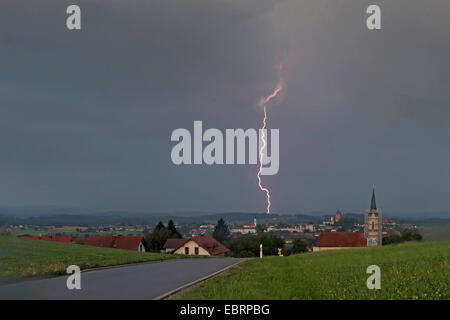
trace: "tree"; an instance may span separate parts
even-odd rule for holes
[[[147,234],[144,239],[146,244],[146,249],[150,251],[159,252],[163,247],[168,238],[181,238],[181,234],[176,230],[173,220],[170,220],[167,227],[160,221],[154,228],[153,232]]]
[[[278,248],[284,249],[284,240],[279,237],[280,236],[274,235],[269,235],[265,233],[261,233],[256,236],[257,247],[256,249],[258,256],[259,254],[259,245],[262,244],[263,254],[264,255],[278,255]]]
[[[222,243],[229,240],[231,237],[231,235],[228,226],[222,218],[220,219],[219,219],[213,233],[213,238]]]
[[[307,252],[307,242],[301,238],[294,238],[292,242],[293,245],[291,249],[291,253],[293,254]]]
[[[265,225],[259,224],[257,224],[256,227],[256,233],[258,234],[263,233],[266,229]]]
[[[239,235],[232,238],[228,243],[228,248],[231,250],[230,255],[234,257],[248,257],[259,256],[260,244],[262,244],[263,248],[263,255],[278,255],[278,247],[283,249],[284,245],[284,241],[279,236],[273,235],[269,235],[265,233],[262,233],[256,236],[247,234],[243,235]]]
[[[155,227],[155,230],[160,229],[166,228],[165,227],[164,225],[161,220]]]
[[[256,240],[256,237],[246,234],[242,234],[244,235],[240,235],[233,237],[229,242],[227,247],[231,250],[230,255],[234,257],[253,257],[259,255],[259,245]]]
[[[415,230],[406,229],[401,233],[401,237],[402,237],[404,241],[420,241],[422,240],[422,236]]]
[[[422,241],[422,235],[417,231],[415,230],[405,229],[399,234],[393,234],[389,236],[383,238],[382,243],[384,245],[394,244],[401,243],[407,241]]]
[[[171,233],[171,238],[182,238],[180,233],[178,232],[172,219],[168,221],[168,229]]]
[[[150,233],[146,235],[144,239],[146,244],[147,244],[147,249],[150,251],[159,252],[163,247],[166,241],[170,238],[171,234],[171,233],[168,228],[164,227],[158,227],[160,228],[155,227],[155,229]]]
[[[383,237],[382,242],[383,245],[386,245],[400,243],[405,242],[400,234],[392,234],[392,235],[385,237]]]

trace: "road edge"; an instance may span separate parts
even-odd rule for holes
[[[86,272],[90,272],[100,270],[110,269],[122,267],[133,266],[154,263],[160,263],[168,261],[180,260],[191,259],[211,259],[211,257],[207,256],[204,257],[200,256],[196,256],[194,257],[184,257],[165,259],[161,259],[148,261],[136,262],[122,264],[105,266],[89,268],[81,270],[81,273]],[[65,276],[67,275],[63,275],[61,276]]]
[[[198,283],[206,280],[218,275],[223,272],[233,267],[246,261],[251,260],[248,258],[246,258],[242,260],[232,264],[217,271],[213,273],[196,280],[172,290],[168,292],[154,298],[151,300],[162,300],[178,292],[194,285]]]
[[[146,264],[157,263],[162,263],[168,261],[180,260],[189,259],[212,259],[209,257],[196,257],[194,258],[183,258],[185,257],[166,259],[162,259],[147,261],[126,263],[124,264],[111,265],[98,267],[94,267],[80,270],[81,273],[93,272],[98,271],[123,267],[129,267],[142,265]],[[15,284],[26,282],[55,279],[58,278],[67,277],[71,274],[63,274],[40,274],[33,276],[21,277],[13,278],[6,278],[0,279],[0,287]]]

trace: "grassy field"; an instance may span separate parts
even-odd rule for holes
[[[450,224],[442,224],[440,225],[431,225],[421,226],[419,227],[419,231],[423,236],[424,241],[450,241]]]
[[[186,257],[181,255],[173,255],[154,253],[142,253],[126,250],[93,247],[76,244],[71,244],[29,239],[24,239],[11,236],[0,236],[0,282],[8,282],[17,278],[43,276],[57,275],[66,274],[66,268],[70,265],[77,265],[82,269],[92,268],[132,263],[153,261]]]
[[[274,256],[250,260],[224,274],[203,283],[192,289],[185,292],[178,298],[185,299],[219,299],[223,300],[234,299],[450,299],[450,267],[449,263],[450,247],[450,242],[435,243],[428,243],[408,243],[377,248],[350,249],[301,254],[283,257]],[[381,268],[381,290],[369,290],[366,285],[367,278],[371,275],[366,273],[367,267],[374,264]]]

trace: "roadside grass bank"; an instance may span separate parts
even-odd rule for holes
[[[224,300],[239,299],[358,299],[450,299],[450,267],[449,263],[450,247],[450,242],[427,242],[425,243],[406,243],[374,248],[360,248],[318,252],[287,256],[283,257],[273,256],[250,260],[227,272],[184,292],[178,299],[215,299]],[[368,290],[366,283],[369,276],[366,272],[369,265],[376,265],[380,267],[381,273],[381,290]]]

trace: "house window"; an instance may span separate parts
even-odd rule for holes
[[[185,254],[188,255],[189,253],[189,247],[185,247]]]
[[[199,255],[199,247],[195,247],[195,255]]]

